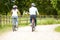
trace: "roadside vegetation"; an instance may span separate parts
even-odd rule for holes
[[[8,16],[9,17],[3,16],[2,17],[0,29],[0,33],[2,33],[6,31],[11,31],[12,29],[12,18]],[[47,18],[41,17],[43,18],[37,17],[37,25],[45,25],[56,24],[60,24],[60,19],[56,19],[51,17],[52,18],[45,17]],[[29,26],[30,22],[30,19],[28,15],[28,17],[24,16],[18,18],[18,23],[19,27],[22,27]],[[59,29],[58,28],[58,30],[59,30]]]
[[[56,33],[57,32],[60,32],[60,26],[59,26],[55,28]]]

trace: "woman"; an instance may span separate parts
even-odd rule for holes
[[[16,28],[18,28],[18,12],[19,12],[16,5],[14,5],[12,11],[11,9],[12,17],[12,22],[13,26],[16,25]],[[17,29],[16,29],[16,30],[17,30]]]

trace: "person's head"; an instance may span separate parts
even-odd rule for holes
[[[32,7],[36,6],[35,3],[31,3],[31,6],[34,6]]]
[[[13,9],[17,9],[17,6],[15,5],[14,4]]]

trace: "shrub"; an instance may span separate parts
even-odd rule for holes
[[[60,32],[60,26],[59,26],[55,28],[56,33],[57,32]]]

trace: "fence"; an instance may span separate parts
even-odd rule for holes
[[[11,16],[4,16],[6,15],[2,16],[1,14],[0,19],[0,23],[3,27],[3,25],[5,26],[9,25],[12,25],[12,20]],[[40,23],[42,20],[40,19],[52,18],[55,20],[59,21],[59,23],[60,23],[59,19],[60,21],[60,17],[56,15],[52,16],[54,15],[39,15],[41,16],[37,16],[37,19]],[[24,16],[20,17],[19,15],[18,20],[19,25],[24,25],[24,24],[28,25],[30,23],[29,20],[30,19],[29,16]]]

